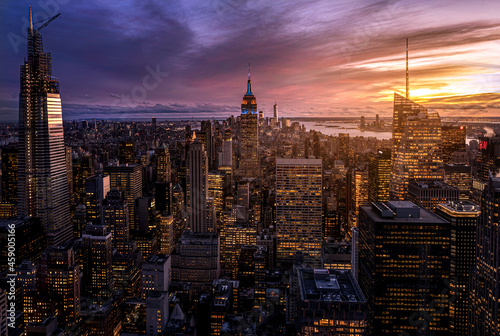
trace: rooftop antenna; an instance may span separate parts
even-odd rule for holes
[[[248,63],[248,80],[252,79],[251,78],[250,73],[250,63]]]
[[[406,98],[409,99],[409,74],[408,57],[408,38],[406,38]]]

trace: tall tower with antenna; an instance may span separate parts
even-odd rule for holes
[[[49,245],[57,245],[72,239],[72,228],[70,220],[69,199],[61,102],[58,79],[52,76],[51,61],[51,54],[43,51],[42,36],[39,32],[59,16],[59,14],[47,20],[38,28],[34,27],[30,5],[30,26],[28,30],[27,52],[27,58],[21,68],[21,75],[19,107],[19,155],[18,210],[20,217],[38,217],[44,227]]]
[[[251,178],[252,177],[260,177],[260,165],[258,148],[259,144],[259,122],[256,98],[252,91],[251,85],[250,62],[248,68],[248,74],[247,91],[243,97],[241,108],[240,141],[241,144],[240,149],[239,171],[242,176]]]
[[[391,199],[400,200],[407,200],[408,192],[408,185],[410,181],[429,181],[442,179],[442,148],[441,121],[438,113],[429,113],[425,107],[414,102],[409,99],[409,72],[408,39],[406,39],[406,98],[394,92],[393,130],[392,135],[393,146],[391,158],[391,174],[390,193]]]

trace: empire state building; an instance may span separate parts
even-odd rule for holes
[[[58,78],[52,77],[51,60],[51,55],[43,51],[42,37],[39,31],[55,18],[55,16],[36,30],[33,26],[30,8],[30,25],[27,43],[28,49],[27,58],[21,68],[21,75],[19,109],[19,176],[18,185],[19,215],[23,217],[36,217],[40,219],[46,233],[48,245],[57,245],[73,238],[69,207],[69,195],[65,157],[64,136],[61,103]]]
[[[242,176],[250,178],[260,177],[259,144],[259,117],[257,109],[256,97],[251,90],[251,83],[250,70],[249,68],[247,87],[247,91],[243,97],[241,108],[241,122],[240,137],[241,147],[240,151],[241,155],[239,169]]]

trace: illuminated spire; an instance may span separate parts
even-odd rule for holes
[[[409,74],[408,57],[408,38],[406,38],[406,98],[409,99]]]
[[[29,9],[30,23],[30,31],[32,35],[33,33],[33,25],[32,14],[31,5],[29,5]]]
[[[248,77],[247,90],[246,95],[253,95],[251,91],[251,80],[250,67],[250,63],[248,63]]]

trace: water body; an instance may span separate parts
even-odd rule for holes
[[[343,122],[336,123],[334,122],[325,124],[320,122],[299,122],[305,126],[307,131],[312,130],[318,131],[325,135],[332,136],[338,136],[339,133],[347,133],[351,137],[361,136],[364,137],[374,137],[380,139],[392,139],[392,132],[385,132],[363,131],[358,128],[360,124],[350,123],[341,123]]]

